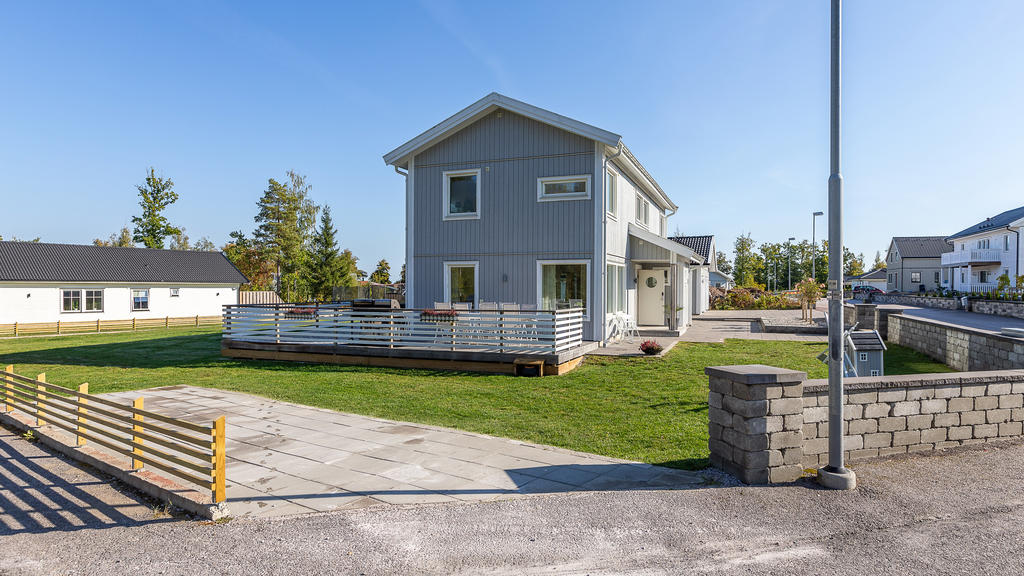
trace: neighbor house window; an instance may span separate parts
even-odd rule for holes
[[[443,187],[444,219],[474,219],[480,217],[480,169],[474,170],[452,171],[443,172]]]
[[[979,239],[977,242],[977,248],[982,249],[986,249],[990,248],[990,240],[989,238],[985,238],[983,239]]]
[[[445,293],[446,301],[451,304],[469,304],[472,308],[476,308],[478,288],[477,279],[477,262],[446,262],[445,267]]]
[[[1004,234],[1003,238],[1004,242],[1003,243],[1004,245],[1003,250],[1005,251],[1009,251],[1010,247],[1009,240],[1009,236]]]
[[[650,221],[650,203],[642,196],[638,194],[636,197],[636,206],[635,219],[637,223],[641,224],[645,227],[649,227]]]
[[[860,362],[866,362],[868,359],[868,354],[864,352],[860,352],[858,357]]]
[[[92,290],[84,290],[85,307],[85,311],[94,312],[99,312],[103,311],[103,289],[96,289]]]
[[[920,283],[921,279],[921,273],[919,272],[912,272],[911,275],[911,282],[914,283]]]
[[[589,261],[538,261],[538,300],[541,310],[558,310],[576,308],[582,308],[586,310],[588,303],[588,289]]]
[[[180,297],[180,288],[170,288],[170,297]]]
[[[62,290],[62,312],[81,312],[81,290]]]
[[[614,217],[617,213],[617,179],[615,173],[608,169],[606,183],[607,201],[607,212]]]
[[[960,281],[961,283],[965,283],[966,281],[966,277],[965,272],[962,268],[960,274],[961,279]]]
[[[608,264],[606,267],[606,288],[605,292],[606,304],[606,313],[610,313],[625,312],[625,302],[626,298],[625,289],[625,266],[617,264]]]
[[[979,282],[982,283],[987,283],[989,280],[989,272],[987,271],[980,271],[979,274]]]
[[[937,285],[940,281],[940,272],[936,271],[934,274],[934,281]]]
[[[590,197],[590,175],[580,175],[578,176],[552,177],[538,178],[537,185],[538,200],[543,201],[586,199]]]
[[[132,311],[144,311],[149,309],[149,289],[132,289]]]
[[[870,376],[878,376],[880,375],[879,370],[870,370]]]

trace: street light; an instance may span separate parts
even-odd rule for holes
[[[811,253],[812,261],[812,280],[816,282],[815,264],[816,256],[816,217],[824,215],[824,213],[820,211],[815,211],[812,215],[812,255]]]
[[[787,241],[787,248],[788,270],[788,290],[791,291],[792,290],[791,257],[791,243],[796,237],[790,237]]]
[[[828,232],[829,254],[828,305],[828,358],[828,464],[818,470],[818,480],[825,488],[849,490],[856,488],[856,475],[844,466],[844,444],[843,427],[844,415],[843,371],[844,367],[842,279],[843,263],[842,210],[842,178],[840,169],[841,83],[841,0],[831,0],[831,19],[830,118],[830,175],[828,181]]]

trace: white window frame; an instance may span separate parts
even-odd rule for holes
[[[181,289],[180,287],[171,287],[173,288],[169,288],[169,297],[173,298],[180,297],[180,293]]]
[[[624,263],[610,261],[606,265],[605,304],[606,302],[605,314],[627,313],[627,308],[626,267]],[[607,282],[610,269],[615,269],[615,281],[613,281],[613,287],[617,291],[613,294],[609,293]],[[616,282],[621,278],[621,286]],[[609,311],[609,306],[614,309]]]
[[[102,313],[105,308],[105,292],[103,288],[86,288],[82,290],[82,312],[87,313]],[[87,292],[100,292],[100,308],[97,310],[89,310],[86,308],[87,298]]]
[[[606,210],[609,217],[614,220],[617,220],[618,206],[618,175],[612,170],[608,169],[606,172],[606,205]]]
[[[880,376],[880,371],[875,369],[871,370],[870,371],[870,376],[874,377],[876,376]]]
[[[1003,251],[1007,253],[1010,249],[1009,237],[1007,233],[1006,235],[1003,235],[1004,245]]]
[[[60,288],[59,307],[60,313],[65,314],[78,314],[83,312],[85,304],[84,299],[83,289],[77,288]],[[78,294],[79,310],[65,310],[64,308],[65,292],[77,292]]]
[[[635,218],[634,219],[636,223],[642,226],[646,229],[650,230],[650,209],[651,203],[642,193],[637,193],[636,198],[637,202]]]
[[[130,308],[131,312],[143,312],[150,311],[151,297],[152,296],[151,289],[147,288],[130,288],[129,293],[130,298],[129,299]],[[146,292],[146,308],[135,308],[134,299],[135,301],[134,292],[141,291]]]
[[[539,311],[542,305],[543,279],[543,266],[548,265],[574,265],[585,264],[585,274],[587,281],[584,311],[584,321],[589,321],[591,317],[590,312],[592,301],[592,290],[591,259],[561,259],[557,260],[537,260],[536,265],[536,304]]]
[[[479,261],[446,261],[443,263],[444,279],[444,302],[451,304],[451,283],[450,272],[452,268],[473,268],[474,272],[474,293],[473,310],[478,309],[478,304],[480,299],[479,288]]]
[[[541,177],[537,179],[537,198],[538,202],[581,200],[591,199],[591,175],[587,174],[581,175],[562,176],[552,177]],[[583,181],[585,183],[585,193],[547,194],[545,191],[546,184],[554,183],[573,182]]]
[[[863,362],[869,361],[868,360],[868,354],[865,352],[859,352],[858,355],[858,361]]]
[[[481,209],[481,194],[482,180],[481,171],[478,167],[477,169],[446,171],[442,172],[443,186],[442,200],[443,204],[442,208],[443,220],[461,220],[480,219]],[[450,213],[450,181],[452,177],[463,176],[469,175],[476,175],[476,212],[454,214]]]

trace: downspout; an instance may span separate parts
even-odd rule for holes
[[[598,289],[604,290],[607,285],[607,268],[606,264],[607,258],[607,191],[605,187],[607,183],[607,178],[608,162],[622,154],[623,150],[623,145],[621,139],[617,145],[617,150],[612,156],[605,156],[603,163],[603,172],[599,175],[603,180],[602,193],[603,191],[603,197],[598,204],[602,209],[602,260],[600,264],[600,274],[601,282]],[[603,310],[600,314],[602,318],[602,326],[601,331],[602,341],[607,340],[607,321],[604,317]],[[609,295],[605,294],[604,305],[606,309],[607,306],[607,299]],[[599,312],[594,309],[594,318],[596,319]],[[618,205],[618,190],[616,190],[616,200]]]
[[[403,288],[405,291],[405,307],[409,308],[411,304],[411,296],[409,288],[412,284],[411,280],[412,276],[412,255],[407,253],[405,256],[405,265],[406,273],[405,284]],[[405,179],[406,185],[406,210],[409,211],[408,186],[408,171],[402,172],[397,165],[393,165],[394,171]],[[410,218],[407,212],[405,229],[406,239],[406,248],[409,248],[409,236],[410,232],[409,227]]]
[[[1021,259],[1020,244],[1020,234],[1019,229],[1013,229],[1010,225],[1006,225],[1006,229],[1012,232],[1016,235],[1016,239],[1015,270],[1015,275],[1014,282],[1016,285],[1016,277],[1021,275],[1020,272],[1020,263]],[[1017,288],[1021,288],[1021,286],[1017,286]]]

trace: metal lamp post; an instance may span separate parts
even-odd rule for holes
[[[829,450],[828,465],[818,470],[818,482],[826,488],[848,490],[856,488],[856,475],[844,466],[843,407],[843,298],[842,285],[843,254],[842,219],[842,178],[840,170],[840,143],[841,51],[841,0],[831,0],[830,141],[830,175],[828,181],[828,235],[829,247],[828,310],[828,334],[829,350],[828,379],[829,415],[828,428]]]
[[[787,241],[787,250],[788,272],[788,290],[791,291],[792,289],[792,279],[791,256],[792,256],[791,243],[796,237],[790,237]]]
[[[824,213],[820,211],[816,211],[812,213],[812,252],[811,256],[812,262],[812,280],[816,282],[816,267],[815,269],[816,261],[816,218],[823,215]]]

